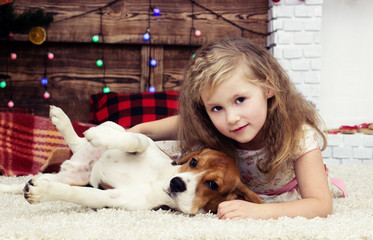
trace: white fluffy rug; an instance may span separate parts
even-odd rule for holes
[[[220,220],[213,215],[207,214],[192,216],[166,211],[129,211],[117,209],[104,209],[94,210],[73,204],[61,202],[53,202],[31,205],[20,195],[0,194],[0,239],[373,239],[373,165],[339,165],[329,167],[334,176],[345,180],[349,196],[346,199],[334,199],[334,213],[325,219],[317,218],[309,220],[301,217],[293,218],[284,217],[277,220],[244,220],[240,221]],[[26,177],[12,178],[0,177],[0,183],[16,183],[25,181]]]

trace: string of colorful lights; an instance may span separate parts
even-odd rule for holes
[[[70,19],[80,17],[95,12],[99,11],[100,21],[100,29],[99,33],[92,36],[92,42],[101,44],[101,57],[96,60],[96,66],[104,71],[102,81],[103,86],[102,91],[105,93],[109,93],[110,89],[107,85],[105,76],[106,68],[104,56],[104,43],[105,45],[103,30],[103,9],[111,6],[122,0],[114,0],[101,7],[76,15],[53,22],[56,23],[62,22]],[[149,70],[147,82],[147,90],[150,92],[155,92],[156,90],[154,86],[152,86],[150,81],[151,75],[151,69],[157,66],[157,60],[151,56],[152,51],[151,32],[150,28],[151,26],[151,15],[157,16],[161,16],[161,10],[152,6],[151,0],[149,0],[148,17],[148,24],[144,34],[142,36],[143,39],[148,46],[148,60]],[[267,34],[254,31],[243,27],[231,21],[223,16],[193,0],[189,0],[192,5],[192,12],[191,16],[192,24],[190,32],[190,46],[192,43],[192,37],[201,37],[202,32],[194,26],[195,15],[194,11],[196,6],[216,16],[220,19],[241,30],[243,36],[244,31],[260,35],[269,35]],[[46,99],[50,99],[50,94],[47,90],[48,83],[47,74],[47,61],[54,59],[54,54],[48,50],[44,62],[44,75],[41,81],[44,91],[43,97]],[[0,88],[6,88],[8,79],[9,83],[11,82],[8,73],[8,58],[15,61],[17,58],[17,54],[13,52],[8,56],[6,58],[6,66],[5,75],[0,75],[4,78],[0,83]],[[8,107],[13,107],[14,105],[12,93],[12,89],[10,87],[11,94],[11,98],[8,103]],[[11,38],[11,32],[8,37]]]

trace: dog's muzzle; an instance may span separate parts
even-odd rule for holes
[[[171,192],[175,193],[180,192],[184,192],[186,190],[186,186],[183,180],[179,177],[176,177],[172,178],[170,182],[170,186]]]

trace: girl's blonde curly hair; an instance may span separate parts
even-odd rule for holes
[[[242,67],[249,81],[264,90],[269,89],[273,91],[274,96],[268,100],[267,118],[263,128],[264,132],[262,142],[267,152],[267,161],[258,163],[259,169],[264,173],[268,174],[268,180],[272,179],[283,164],[294,160],[303,134],[302,125],[307,124],[317,131],[322,140],[322,151],[326,146],[326,138],[320,128],[321,120],[316,110],[299,94],[287,75],[275,58],[265,49],[254,44],[247,39],[239,38],[235,39],[226,39],[208,44],[200,48],[188,65],[179,98],[180,109],[179,136],[181,147],[184,154],[198,146],[221,150],[233,158],[236,158],[236,142],[224,136],[215,128],[206,111],[201,96],[202,91],[213,91],[215,87],[225,80],[231,77],[236,68]]]

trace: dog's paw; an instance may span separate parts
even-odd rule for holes
[[[70,121],[68,117],[63,111],[61,108],[51,105],[50,108],[50,118],[54,126],[60,131],[61,131],[66,128],[65,127],[69,125]]]
[[[113,143],[113,138],[118,132],[118,130],[116,130],[110,127],[100,124],[102,125],[100,125],[96,127],[92,127],[83,133],[87,141],[88,141],[95,147],[111,148]]]
[[[106,127],[111,128],[117,131],[124,132],[125,132],[125,129],[121,126],[114,122],[110,121],[107,121],[105,122],[101,124],[100,123],[100,127]]]
[[[48,192],[50,182],[48,180],[42,179],[32,179],[28,181],[23,190],[24,192],[24,196],[27,201],[32,204],[37,203],[39,203],[47,200],[47,196],[46,195]]]

